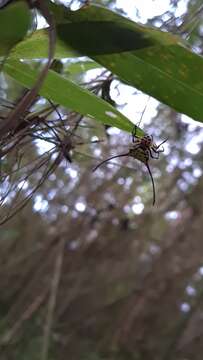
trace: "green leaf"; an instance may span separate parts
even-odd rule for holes
[[[131,132],[134,125],[122,114],[112,106],[100,98],[88,91],[80,87],[69,80],[63,77],[59,74],[51,70],[49,70],[48,74],[40,91],[40,94],[44,97],[51,100],[56,103],[78,112],[84,115],[92,118],[105,124],[116,127],[126,131]],[[26,64],[16,60],[10,59],[5,63],[4,68],[5,72],[27,88],[31,88],[39,75],[37,71],[32,69]],[[137,135],[142,135],[144,131],[139,130]]]
[[[101,68],[101,65],[93,61],[77,61],[79,62],[72,63],[68,65],[66,71],[65,69],[65,74],[69,74],[73,75],[86,72],[86,71],[98,68]]]
[[[31,22],[31,18],[30,11],[25,1],[17,1],[19,2],[14,2],[4,8],[0,10],[0,56],[5,56],[10,49],[25,36]]]
[[[189,116],[199,121],[203,121],[203,58],[191,52],[181,41],[177,36],[139,25],[107,9],[96,6],[89,6],[76,11],[64,10],[64,18],[60,12],[60,22],[57,26],[57,33],[59,38],[65,43],[81,53],[90,57],[115,74],[130,85],[135,87],[156,98],[160,101]]]
[[[35,32],[31,35],[16,45],[12,50],[10,54],[10,57],[18,59],[40,59],[47,58],[48,50],[48,36],[46,28],[45,30],[39,30]],[[62,40],[58,39],[57,40],[55,52],[55,58],[61,59],[62,58],[66,58],[78,56],[75,51],[70,49]]]

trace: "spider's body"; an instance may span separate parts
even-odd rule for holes
[[[149,151],[145,148],[141,146],[138,147],[133,144],[132,144],[129,149],[129,156],[133,157],[133,158],[138,160],[144,163],[145,165],[148,162],[149,158]]]
[[[145,135],[141,138],[140,139],[140,146],[141,146],[144,151],[145,149],[153,146],[153,140],[151,136],[149,135]]]
[[[146,134],[142,137],[138,137],[136,134],[137,127],[135,124],[135,126],[132,133],[132,144],[130,145],[128,153],[117,155],[107,159],[103,161],[98,165],[95,167],[94,171],[103,164],[115,158],[121,157],[130,156],[144,163],[147,168],[152,182],[153,192],[153,206],[155,203],[155,188],[152,174],[149,165],[149,160],[150,158],[157,159],[159,158],[159,153],[164,151],[164,149],[159,147],[167,140],[164,140],[161,144],[157,145],[153,142],[153,137],[147,134]]]
[[[159,153],[164,151],[164,148],[160,149],[160,147],[163,143],[163,141],[160,145],[156,145],[153,141],[153,137],[150,135],[146,134],[142,137],[138,137],[136,134],[137,127],[135,125],[132,135],[132,144],[130,147],[129,151],[129,155],[146,164],[149,160],[150,156],[152,158],[158,159],[159,157]]]

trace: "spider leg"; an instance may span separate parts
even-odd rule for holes
[[[129,152],[127,153],[118,155],[110,157],[111,158],[106,159],[98,164],[96,167],[94,167],[92,171],[94,172],[95,171],[101,166],[107,162],[111,160],[116,158],[121,157],[129,156]]]
[[[159,150],[152,148],[152,150],[156,153],[160,153],[164,152],[164,148],[159,149]]]
[[[167,137],[165,140],[160,143],[157,147],[157,149],[162,145],[169,139]],[[164,149],[161,151],[159,152],[162,152],[164,151]]]
[[[159,152],[154,151],[154,149],[152,148],[150,148],[148,149],[150,154],[151,158],[155,159],[159,159]],[[158,156],[154,156],[152,152],[153,150],[157,155]]]
[[[134,125],[132,132],[132,141],[134,144],[136,136],[137,125]]]
[[[164,148],[157,150],[157,148],[154,148],[152,145],[151,149],[154,153],[158,154],[164,152]]]
[[[146,166],[147,168],[151,179],[153,191],[153,207],[155,204],[155,199],[156,201],[155,196],[155,186],[152,174],[149,166],[148,162],[146,162]]]
[[[137,125],[134,125],[132,132],[132,142],[134,143],[137,136],[136,134],[137,130]]]
[[[140,141],[137,141],[137,143],[134,143],[131,147],[131,149],[136,150],[139,148],[140,148]]]

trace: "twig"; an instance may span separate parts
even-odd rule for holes
[[[36,297],[35,299],[30,305],[27,309],[22,315],[21,317],[14,325],[3,337],[0,344],[4,346],[9,344],[10,343],[14,336],[18,331],[24,322],[30,319],[33,314],[42,304],[44,300],[47,293],[47,288],[43,293]]]
[[[56,302],[59,285],[61,275],[61,271],[63,262],[64,250],[65,241],[65,237],[63,236],[59,244],[59,250],[58,255],[56,259],[53,277],[51,287],[51,291],[48,305],[46,323],[45,322],[44,335],[43,343],[42,347],[41,360],[47,360],[49,351],[50,341],[51,336],[54,313]]]

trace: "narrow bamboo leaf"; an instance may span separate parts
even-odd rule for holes
[[[7,52],[18,42],[23,39],[30,25],[31,18],[30,15],[30,11],[25,1],[17,1],[19,2],[14,2],[8,5],[4,8],[0,10],[0,56],[7,55]]]
[[[50,99],[56,103],[69,108],[82,114],[90,117],[105,124],[116,127],[129,132],[132,132],[133,125],[125,116],[105,101],[85,89],[80,87],[69,80],[63,77],[55,72],[50,70],[46,79],[39,93],[45,98]],[[4,69],[8,75],[9,75],[24,86],[28,88],[32,87],[38,75],[37,71],[32,69],[26,64],[19,61],[10,59],[5,63]],[[138,134],[142,135],[142,130],[139,130]]]
[[[72,63],[66,67],[68,68],[66,69],[65,74],[69,74],[74,75],[79,73],[83,73],[89,70],[90,70],[98,68],[102,68],[100,67],[102,66],[94,61],[77,61],[79,62]]]
[[[160,101],[189,116],[199,121],[203,121],[203,58],[193,53],[183,44],[179,38],[171,34],[148,28],[133,22],[109,10],[96,6],[89,6],[76,11],[64,10],[64,17],[60,14],[60,22],[57,26],[57,33],[59,38],[65,43],[78,51],[83,55],[89,56],[97,62],[117,75],[124,81],[133,86],[156,98]]]
[[[10,57],[16,59],[40,59],[47,58],[48,48],[48,39],[47,30],[45,29],[43,30],[39,30],[35,32],[16,45],[12,50],[10,54]],[[76,56],[76,51],[73,50],[68,47],[63,41],[58,38],[57,40],[55,52],[55,58],[66,58],[78,56],[78,53]]]

